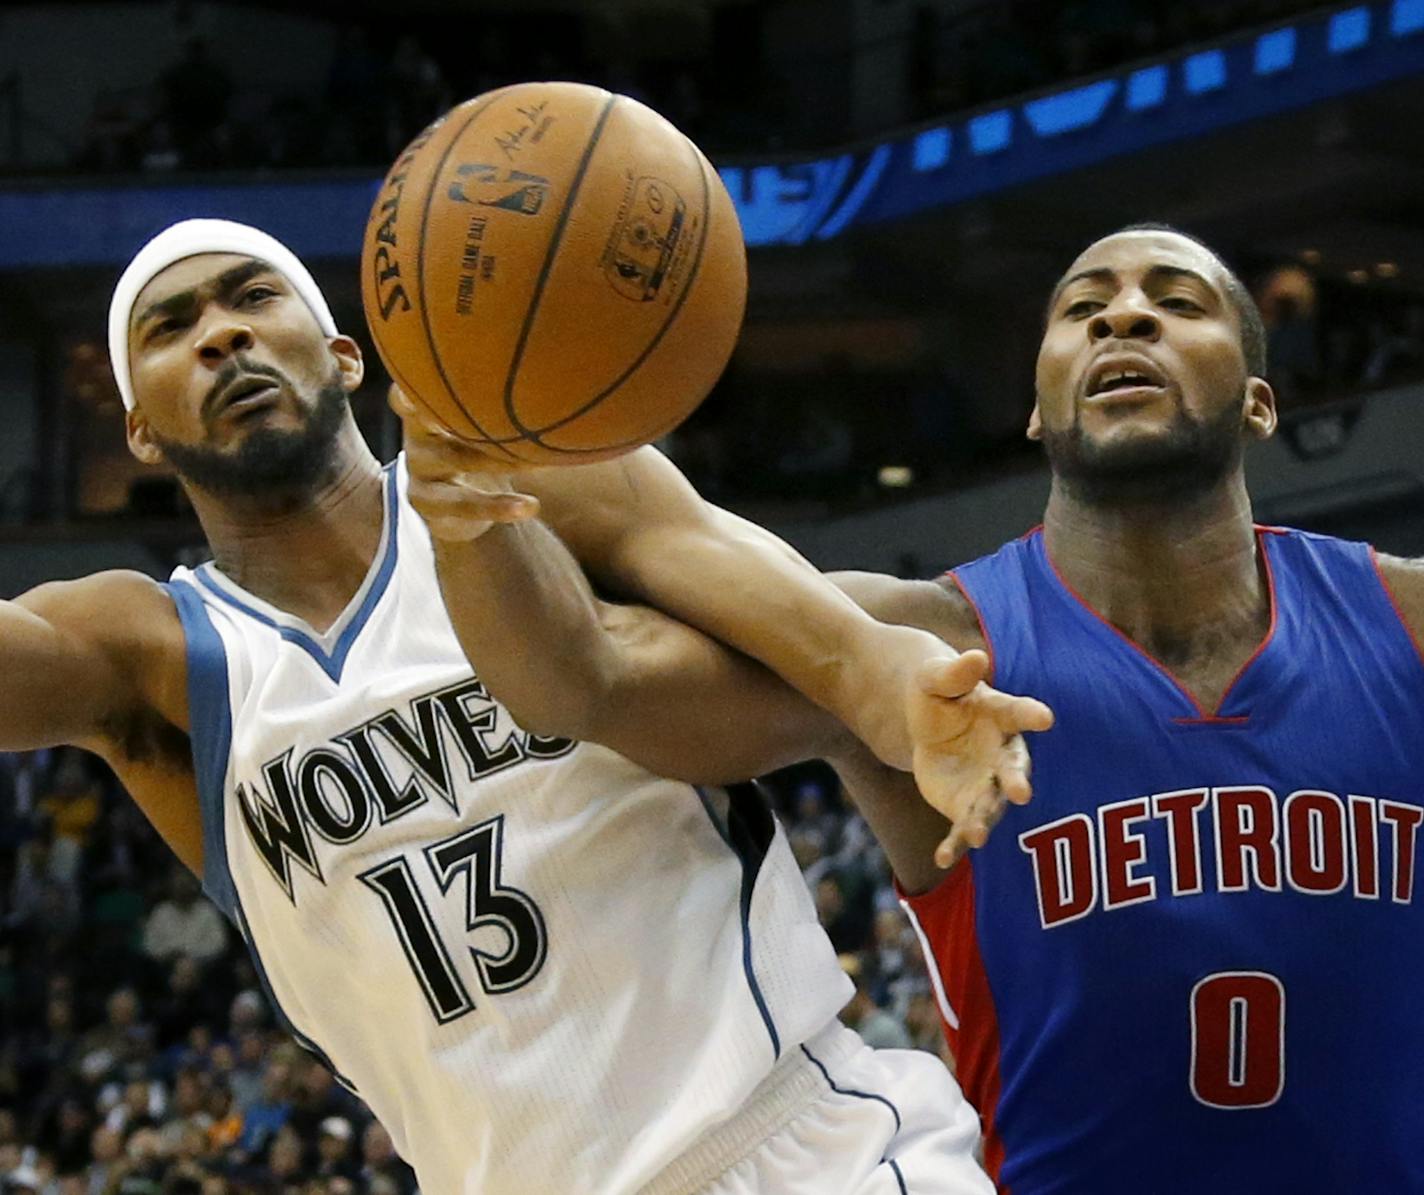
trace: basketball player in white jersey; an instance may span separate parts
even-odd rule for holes
[[[110,346],[136,456],[174,464],[206,529],[215,561],[158,585],[136,574],[110,573],[38,589],[0,607],[0,750],[73,742],[104,755],[162,834],[244,932],[273,1001],[296,1034],[362,1095],[415,1167],[427,1195],[602,1192],[987,1192],[971,1154],[977,1121],[940,1065],[926,1055],[870,1052],[834,1018],[849,993],[778,828],[755,801],[691,783],[735,780],[813,753],[846,749],[833,722],[749,661],[650,610],[601,608],[610,636],[595,670],[570,661],[569,675],[599,698],[570,705],[585,743],[518,726],[483,683],[441,595],[498,581],[460,570],[460,550],[441,554],[411,503],[403,464],[381,469],[359,437],[345,400],[363,376],[357,345],[337,332],[314,280],[285,247],[253,229],[207,220],[174,226],[141,251],[114,292]],[[986,690],[972,656],[922,669],[946,649],[865,619],[779,545],[757,538],[738,544],[726,576],[743,613],[708,615],[714,630],[760,656],[833,710],[870,696],[892,717],[855,727],[930,786],[959,794],[970,840],[987,830],[999,789],[1028,796],[1019,731],[1046,724],[1043,707]],[[499,631],[524,642],[554,623],[514,621]],[[546,540],[518,559],[553,560]],[[452,544],[471,524],[451,517]]]

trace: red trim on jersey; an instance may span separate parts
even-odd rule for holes
[[[1422,664],[1424,662],[1424,649],[1405,616],[1395,593],[1388,581],[1379,560],[1378,554],[1374,547],[1370,545],[1369,550],[1370,559],[1381,585],[1406,633],[1413,644]]]
[[[1196,711],[1196,717],[1171,719],[1175,722],[1188,724],[1207,723],[1239,724],[1250,716],[1223,717],[1218,712],[1242,677],[1273,640],[1277,627],[1278,615],[1273,568],[1264,540],[1266,534],[1284,534],[1282,529],[1256,525],[1254,529],[1265,566],[1270,620],[1265,635],[1252,653],[1238,670],[1224,691],[1214,710],[1208,712],[1171,669],[1104,617],[1073,588],[1055,564],[1045,545],[1044,558],[1062,586],[1084,609],[1158,670],[1178,689]]]
[[[973,611],[983,640],[990,664],[988,679],[989,684],[993,684],[996,668],[996,659],[993,643],[981,610],[954,570],[949,570],[944,574],[955,586]]]
[[[995,1004],[977,941],[972,857],[966,856],[938,886],[919,896],[903,896],[918,921],[933,957],[926,962],[939,971],[946,998],[961,1023],[957,1031],[941,1020],[956,1066],[956,1076],[969,1101],[978,1110],[982,1123],[985,1167],[1001,1195],[1010,1195],[1009,1189],[999,1182],[1006,1152],[996,1124],[1000,1094],[1000,1043]]]

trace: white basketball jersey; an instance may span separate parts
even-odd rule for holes
[[[731,1117],[776,1062],[830,1020],[850,993],[780,829],[757,801],[661,779],[605,748],[528,735],[485,690],[459,646],[439,594],[428,530],[406,501],[403,461],[387,470],[385,527],[380,552],[348,609],[324,635],[241,589],[209,565],[176,571],[170,586],[187,634],[192,733],[204,821],[206,890],[242,928],[272,998],[294,1032],[367,1101],[431,1195],[561,1195],[635,1191],[709,1130]]]

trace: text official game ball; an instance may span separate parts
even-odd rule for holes
[[[500,455],[538,464],[574,464],[606,459],[667,434],[700,404],[727,364],[740,328],[746,297],[745,251],[734,207],[717,174],[694,144],[657,113],[629,98],[573,83],[532,83],[510,86],[466,101],[416,138],[387,174],[367,223],[362,258],[362,298],[373,339],[394,381],[455,433]]]

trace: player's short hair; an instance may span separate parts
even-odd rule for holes
[[[1260,310],[1249,290],[1216,250],[1199,237],[1171,225],[1159,222],[1135,222],[1116,229],[1106,236],[1137,232],[1160,232],[1182,237],[1206,250],[1220,265],[1226,277],[1226,295],[1238,317],[1241,345],[1248,373],[1252,376],[1264,377],[1267,369],[1267,350],[1266,333]]]

